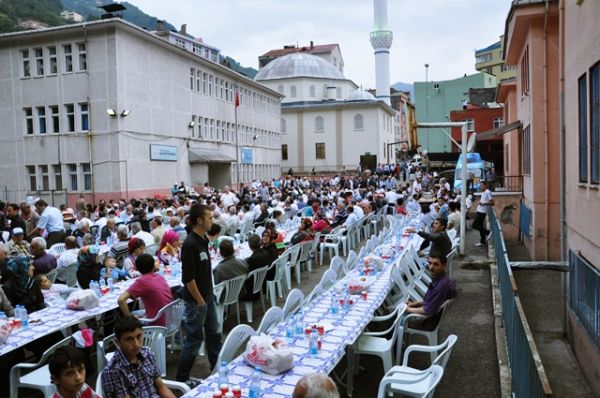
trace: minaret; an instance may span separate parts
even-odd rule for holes
[[[376,98],[384,101],[391,106],[390,97],[389,56],[389,51],[393,39],[393,35],[388,26],[387,0],[374,0],[374,30],[370,34],[370,40],[374,49],[376,73]]]

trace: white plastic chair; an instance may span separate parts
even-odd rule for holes
[[[299,274],[302,267],[302,264],[305,263],[307,268],[307,272],[312,272],[312,265],[310,259],[311,252],[313,245],[313,241],[306,241],[298,244],[300,247],[300,254],[298,260],[297,268]],[[297,284],[300,286],[300,283]]]
[[[182,392],[181,396],[191,391],[190,387],[184,383],[171,380],[163,379],[162,380],[165,385],[171,390]],[[100,397],[104,396],[103,392],[102,383],[102,371],[99,371],[96,382],[95,391]]]
[[[215,366],[212,373],[218,372],[220,364],[226,362],[227,364],[237,357],[238,352],[244,343],[252,336],[257,334],[255,330],[248,325],[242,324],[236,326],[229,332],[223,344]]]
[[[222,332],[224,316],[224,313],[227,306],[235,304],[236,306],[237,322],[240,323],[240,315],[238,298],[247,276],[242,275],[237,277],[226,280],[218,284],[214,287],[214,291],[221,287],[218,285],[223,285],[224,295],[223,300],[219,302],[220,294],[217,298],[217,315],[219,322],[219,332]]]
[[[240,242],[245,242],[247,239],[249,233],[252,228],[252,221],[248,221],[239,225],[241,226],[239,228],[240,232],[235,234],[233,238],[238,238]]]
[[[296,272],[296,279],[298,287],[301,285],[301,273],[299,260],[302,248],[301,244],[297,244],[290,247],[284,254],[289,254],[289,260],[286,265],[286,280],[288,289],[292,289],[291,280],[291,271],[293,267]]]
[[[389,393],[396,393],[411,397],[426,398],[432,398],[437,386],[441,380],[444,372],[440,366],[436,365],[432,365],[431,367],[417,373],[404,373],[400,367],[392,367],[384,376],[380,383],[377,398],[387,398]]]
[[[263,231],[264,233],[265,227],[263,226],[258,226],[255,230],[255,234],[259,236],[260,237],[262,237]]]
[[[319,286],[321,286],[322,290],[325,291],[335,285],[339,278],[338,274],[332,269],[328,269],[328,270],[324,272],[319,283]]]
[[[252,280],[253,286],[251,294],[253,295],[259,292],[261,301],[263,312],[265,311],[264,294],[263,296],[262,288],[266,275],[270,267],[266,266],[265,267],[259,268],[252,271],[248,274],[247,280]],[[248,323],[253,323],[253,301],[242,301],[245,307],[246,314]]]
[[[158,366],[161,371],[162,378],[166,375],[166,354],[165,337],[167,332],[167,328],[160,326],[146,326],[142,328],[142,345],[149,348],[155,354]],[[97,369],[100,371],[111,360],[114,355],[114,350],[118,349],[116,343],[116,336],[112,334],[97,343]],[[107,352],[110,348],[111,352]]]
[[[50,396],[56,391],[55,385],[51,383],[49,368],[47,362],[49,358],[57,348],[68,345],[72,343],[72,337],[70,336],[55,344],[46,350],[40,359],[37,363],[20,363],[13,366],[10,371],[10,398],[18,398],[18,388],[25,388],[34,389],[42,392],[45,397]],[[31,371],[23,376],[22,370]]]
[[[346,261],[344,265],[344,274],[348,274],[355,268],[356,264],[357,261],[359,257],[358,256],[354,250],[350,250]]]
[[[63,243],[57,243],[53,245],[52,245],[48,251],[56,257],[57,257],[65,251],[65,244]]]
[[[78,262],[76,261],[63,268],[57,270],[56,277],[60,280],[65,282],[68,287],[77,287],[78,283],[77,278]]]
[[[436,356],[432,363],[434,365],[438,365],[445,369],[453,347],[457,341],[457,336],[451,333],[442,344],[434,346],[416,345],[410,345],[404,352],[401,366],[407,372],[413,371],[418,372],[419,370],[412,368],[408,366],[409,357],[411,353],[415,352],[434,353]]]
[[[57,269],[54,269],[45,274],[45,275],[51,283],[54,283],[56,279],[57,275]]]
[[[304,294],[298,289],[292,289],[288,295],[285,303],[283,309],[283,319],[286,319],[300,308],[304,299]]]
[[[310,248],[310,251],[307,263],[307,267],[310,273],[311,271],[312,273],[312,265],[313,259],[317,259],[318,257],[318,248],[320,244],[320,239],[322,234],[321,232],[317,232],[314,236],[312,241],[311,242],[312,244]],[[316,267],[320,264],[315,263]]]
[[[443,303],[438,312],[439,313],[441,312],[440,318],[435,328],[430,331],[412,328],[411,328],[409,323],[411,319],[424,319],[428,317],[423,315],[417,314],[411,314],[407,315],[404,319],[404,327],[405,333],[412,334],[420,335],[426,337],[430,346],[434,346],[438,344],[439,329],[446,316],[449,309],[453,303],[454,299],[448,299]],[[435,351],[429,354],[432,362],[433,362],[436,356]]]
[[[325,236],[323,242],[320,243],[320,263],[323,264],[323,260],[324,254],[325,249],[328,249],[330,258],[332,258],[332,251],[335,251],[335,256],[339,256],[339,249],[342,242],[341,238],[342,231],[340,227],[337,227]]]
[[[283,312],[281,308],[274,306],[269,309],[264,315],[260,324],[256,332],[258,334],[264,333],[266,334],[277,324],[283,320]]]
[[[346,261],[342,258],[338,256],[336,256],[332,258],[330,265],[330,269],[335,271],[338,277],[341,277],[345,275],[344,266],[345,268]]]
[[[281,299],[287,290],[285,279],[285,275],[287,262],[289,255],[284,254],[275,260],[269,268],[270,269],[274,267],[276,269],[274,279],[267,282],[267,287],[268,293],[270,298],[271,306],[276,306],[276,295],[278,294]]]
[[[143,325],[147,325],[157,321],[164,315],[167,329],[165,338],[171,338],[171,353],[173,353],[175,345],[175,337],[180,331],[180,327],[185,307],[183,300],[177,298],[176,300],[162,307],[152,319],[146,318],[139,318]]]
[[[447,259],[447,266],[448,274],[452,279],[453,271],[453,263],[457,253],[457,248],[455,248],[448,254]]]
[[[149,254],[153,256],[155,256],[157,251],[157,247],[156,244],[152,244],[145,247],[144,252],[145,254]]]

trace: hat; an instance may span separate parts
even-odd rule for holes
[[[27,196],[26,201],[29,206],[31,206],[40,199],[39,197],[29,196]]]
[[[174,209],[171,207],[170,207],[165,210],[165,214],[169,212],[169,211],[173,213],[174,213]]]
[[[17,227],[12,230],[12,235],[20,235],[24,234],[24,232],[22,228],[18,227]]]
[[[74,219],[74,212],[72,208],[68,208],[62,211],[62,215],[64,220],[70,220]]]

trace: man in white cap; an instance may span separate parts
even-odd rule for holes
[[[24,240],[25,232],[21,227],[17,227],[12,229],[12,239],[10,239],[6,245],[6,249],[9,254],[13,254],[25,256],[29,257],[31,253],[30,252],[30,244]]]

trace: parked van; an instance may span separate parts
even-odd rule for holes
[[[481,158],[480,153],[467,153],[467,181],[473,180],[473,184],[472,187],[467,186],[468,189],[477,190],[479,189],[479,181],[485,178],[485,162]],[[460,154],[455,170],[454,187],[454,192],[460,192],[462,188],[462,154]]]

